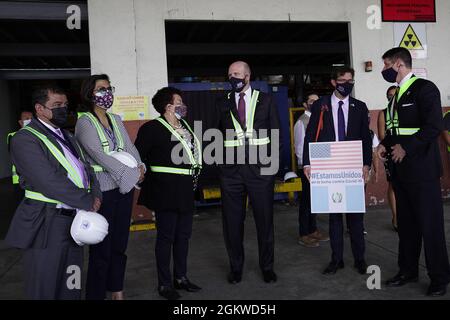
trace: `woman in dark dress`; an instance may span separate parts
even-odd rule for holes
[[[135,144],[147,169],[146,175],[139,198],[138,203],[154,211],[156,216],[157,236],[155,250],[158,274],[158,290],[160,295],[169,300],[175,300],[181,297],[175,289],[181,289],[192,292],[202,289],[188,280],[187,275],[187,259],[190,235],[191,237],[194,206],[194,195],[201,166],[201,145],[190,126],[182,118],[186,116],[187,108],[183,103],[180,90],[173,88],[167,87],[159,90],[152,99],[152,104],[161,115],[159,118],[148,122],[140,128]],[[173,283],[170,269],[170,261],[173,253],[173,268],[174,275]],[[178,152],[173,152],[175,147]]]

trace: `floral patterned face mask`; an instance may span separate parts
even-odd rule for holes
[[[100,107],[104,109],[110,109],[113,104],[114,100],[114,96],[112,90],[106,90],[104,91],[100,91],[94,94],[93,101],[95,105]]]

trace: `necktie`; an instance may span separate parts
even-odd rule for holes
[[[246,125],[246,106],[244,96],[245,98],[245,93],[240,93],[239,95],[238,110],[238,114],[240,119],[241,125],[245,127]]]
[[[345,139],[345,121],[343,109],[342,107],[344,103],[343,101],[339,101],[338,116],[338,141],[344,141]]]
[[[394,114],[397,110],[397,101],[400,87],[398,86],[397,86],[395,94],[393,100],[393,107],[391,109],[391,119],[393,119],[394,115]]]

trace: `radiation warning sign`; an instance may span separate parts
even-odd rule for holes
[[[427,57],[426,27],[425,23],[394,23],[394,46],[398,47],[402,47],[408,49],[411,54],[413,59],[426,59]]]
[[[412,50],[423,50],[423,47],[420,40],[411,25],[409,24],[401,41],[399,45],[401,47]]]

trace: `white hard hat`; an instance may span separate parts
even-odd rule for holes
[[[138,164],[135,158],[129,153],[122,151],[113,151],[108,154],[111,156],[122,163],[129,167],[134,168],[135,168],[139,165]]]
[[[76,243],[80,246],[97,244],[103,241],[108,233],[108,229],[109,225],[106,219],[101,215],[97,213],[93,212],[89,212],[82,210],[78,210],[76,215],[71,226],[70,232],[72,237]]]
[[[285,182],[291,179],[298,178],[297,174],[296,173],[291,171],[292,172],[287,172],[284,177],[284,180]]]

